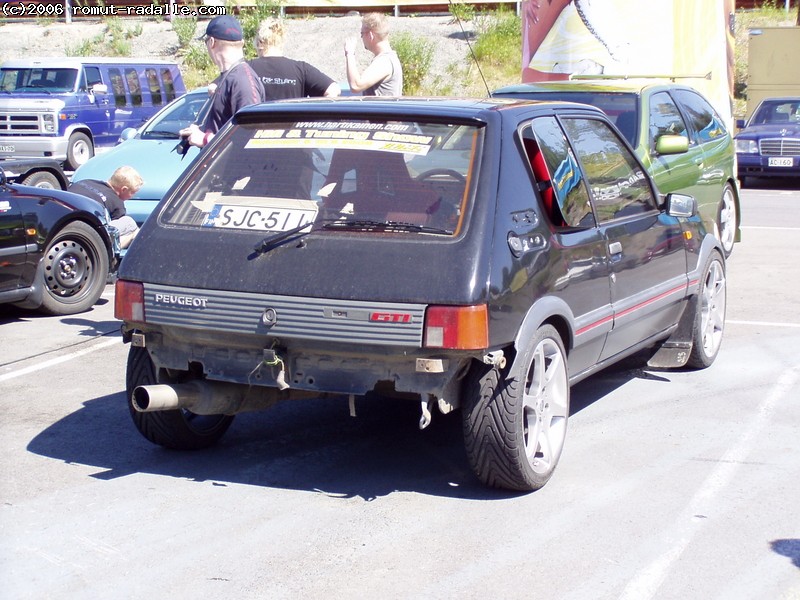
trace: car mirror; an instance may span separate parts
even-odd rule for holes
[[[7,181],[6,175],[1,166],[0,169],[0,187],[4,187],[6,185]]]
[[[126,128],[121,131],[119,138],[119,142],[125,141],[132,138],[136,135],[138,130],[135,128],[129,127],[131,128]]]
[[[680,217],[689,218],[697,215],[697,202],[695,198],[688,195],[675,193],[671,193],[666,196],[666,211],[668,215],[675,217]]]
[[[668,155],[686,153],[688,150],[688,138],[681,135],[665,134],[657,138],[655,149],[659,155]]]
[[[91,87],[91,92],[94,93],[107,94],[108,92],[108,86],[104,84],[100,83],[96,83],[98,84],[93,84]]]
[[[745,127],[746,121],[743,119],[737,119],[736,122],[736,127],[741,129]]]

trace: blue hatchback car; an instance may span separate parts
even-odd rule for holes
[[[123,141],[109,151],[94,157],[74,173],[72,182],[86,179],[107,180],[118,167],[125,165],[135,168],[142,176],[145,183],[134,197],[126,202],[126,211],[141,225],[157,204],[185,169],[199,153],[199,148],[191,147],[183,157],[174,150],[179,138],[178,132],[197,119],[198,114],[208,98],[208,92],[206,87],[196,89],[178,98],[164,108],[138,129],[130,128],[123,131],[120,137]]]
[[[789,177],[800,178],[800,97],[766,98],[755,110],[748,122],[740,121],[736,125],[742,129],[735,139],[738,167],[737,176],[743,188],[747,177]]]

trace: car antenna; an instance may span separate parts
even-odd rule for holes
[[[458,15],[457,9],[450,12],[458,23],[465,40],[468,46],[470,53],[485,87],[487,92],[487,97],[491,97],[491,93],[488,85],[469,39],[462,22]],[[453,0],[448,0],[448,4],[452,7],[454,5]]]

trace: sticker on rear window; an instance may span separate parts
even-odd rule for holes
[[[245,145],[245,149],[278,148],[345,148],[421,155],[426,156],[436,138],[432,136],[416,134],[406,125],[386,123],[313,122],[302,122],[290,129],[259,129],[254,131],[252,137]]]

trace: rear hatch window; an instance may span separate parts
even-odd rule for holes
[[[279,122],[237,125],[223,134],[227,138],[215,146],[207,166],[200,160],[187,191],[171,200],[160,217],[161,223],[178,226],[281,234],[308,226],[329,231],[422,233],[452,237],[460,230],[483,137],[482,126],[471,124],[429,123],[417,121],[380,121],[372,120]]]

